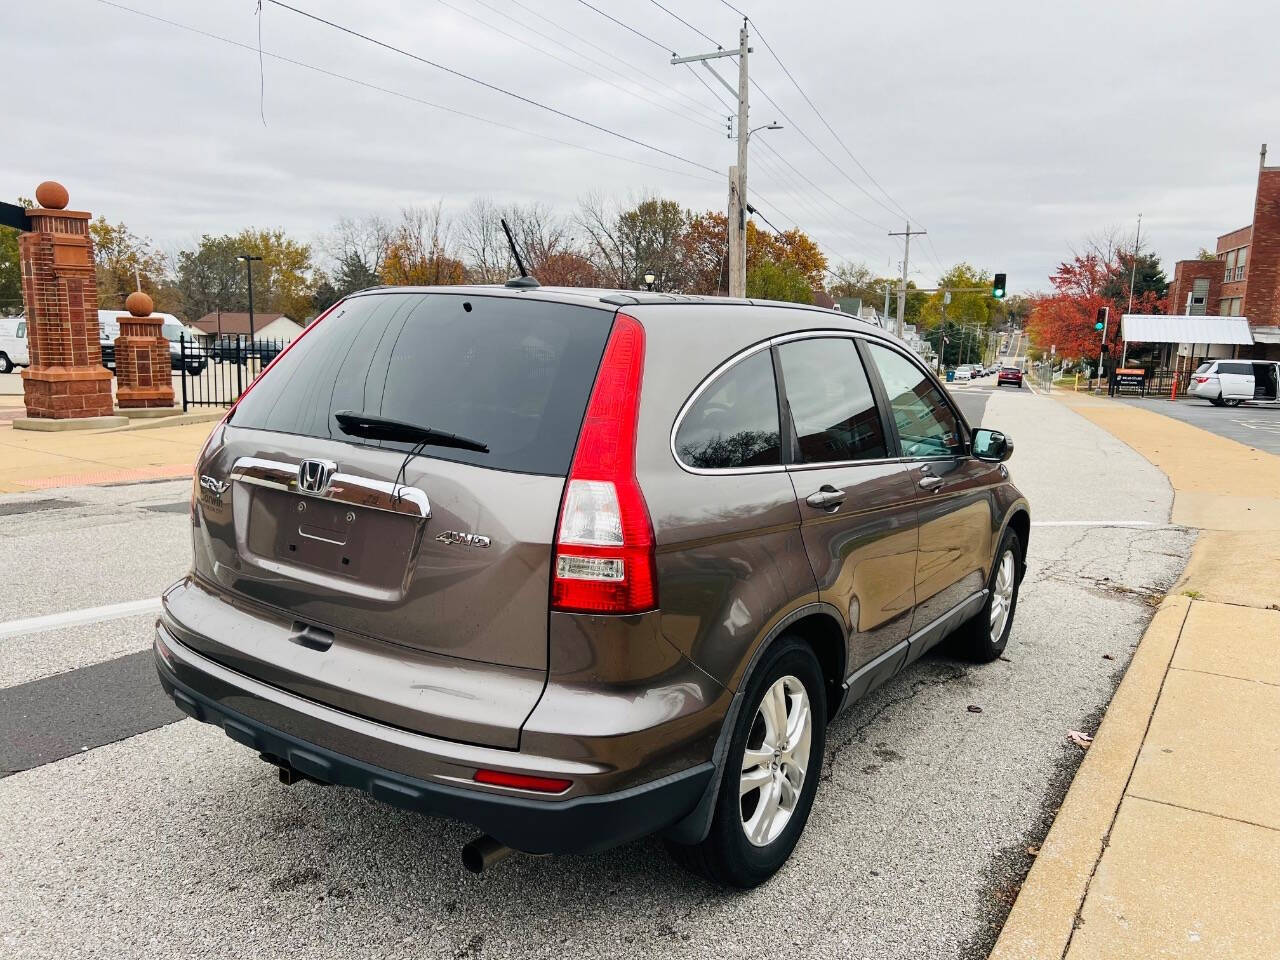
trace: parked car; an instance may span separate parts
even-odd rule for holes
[[[256,355],[260,365],[264,366],[271,362],[282,350],[287,345],[280,341],[270,340],[250,340],[247,336],[231,334],[222,334],[212,341],[208,350],[210,358],[216,363],[229,362],[243,364]]]
[[[966,365],[955,368],[953,381],[969,381],[973,379],[972,368]]]
[[[463,848],[463,863],[477,871],[511,853],[589,853],[660,831],[681,862],[723,884],[751,888],[778,870],[800,837],[819,786],[828,721],[944,639],[975,661],[995,661],[1009,640],[1030,528],[1029,504],[1007,477],[1012,441],[994,430],[972,428],[919,358],[878,326],[836,312],[783,304],[576,289],[450,287],[379,289],[349,296],[312,324],[234,405],[196,460],[192,500],[193,570],[165,592],[154,647],[161,684],[185,712],[224,731],[278,768],[281,780],[350,785],[399,806],[469,822],[484,834]]]
[[[1211,401],[1212,405],[1234,407],[1249,401],[1277,401],[1280,397],[1280,361],[1216,360],[1203,362],[1193,375],[1189,388],[1189,394]]]
[[[24,316],[0,318],[0,374],[11,373],[17,367],[30,365],[30,360],[27,333],[27,323]]]
[[[1003,386],[1007,383],[1012,384],[1020,388],[1023,386],[1023,372],[1019,367],[1005,366],[1000,369],[997,375],[997,387]]]

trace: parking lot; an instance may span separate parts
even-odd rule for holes
[[[516,858],[477,878],[462,870],[457,854],[474,830],[393,809],[345,789],[279,784],[273,769],[211,727],[183,718],[159,696],[148,651],[154,598],[188,563],[187,481],[66,489],[0,497],[0,565],[11,574],[0,605],[0,723],[30,732],[6,745],[0,799],[0,932],[8,957],[189,955],[198,957],[609,956],[641,950],[655,956],[795,954],[840,957],[985,956],[1083,753],[1066,739],[1068,730],[1093,730],[1159,597],[1178,576],[1190,548],[1191,534],[1166,526],[1171,497],[1165,477],[1135,453],[1060,405],[1026,391],[999,391],[980,382],[954,391],[971,420],[1006,430],[1018,443],[1010,471],[1033,505],[1029,567],[1007,656],[986,667],[931,654],[853,708],[829,732],[824,782],[797,853],[774,880],[751,893],[727,893],[684,874],[652,839],[594,857]],[[132,615],[106,620],[86,609],[136,601]]]
[[[1232,408],[1215,407],[1205,400],[1192,399],[1175,402],[1154,399],[1124,398],[1123,402],[1174,418],[1229,439],[1272,453],[1280,454],[1280,403],[1248,403]]]

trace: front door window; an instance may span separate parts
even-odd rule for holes
[[[869,348],[885,388],[893,418],[899,435],[903,456],[915,459],[964,455],[964,432],[955,414],[943,398],[938,388],[923,371],[905,357],[893,350],[873,343]]]

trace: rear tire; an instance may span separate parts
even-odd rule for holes
[[[806,824],[820,777],[825,747],[826,689],[820,666],[811,648],[797,637],[787,635],[771,646],[749,681],[727,752],[711,827],[705,840],[693,845],[667,844],[672,857],[683,867],[721,885],[750,889],[769,879],[788,860]]]
[[[6,354],[0,352],[0,374],[7,374],[12,372],[14,368],[14,364]]]
[[[1023,555],[1023,549],[1017,532],[1008,527],[1001,539],[992,575],[988,585],[988,598],[979,612],[956,630],[951,639],[951,647],[957,655],[974,662],[985,663],[995,661],[1005,650],[1014,619],[1020,584]]]

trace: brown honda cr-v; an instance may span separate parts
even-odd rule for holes
[[[877,327],[839,313],[778,303],[528,286],[375,289],[348,297],[316,321],[259,378],[212,433],[196,464],[192,495],[193,570],[166,592],[154,648],[162,684],[185,712],[220,728],[279,768],[280,778],[356,787],[392,804],[473,823],[483,834],[464,849],[464,862],[478,870],[512,852],[589,852],[661,831],[680,861],[723,883],[747,887],[764,881],[787,859],[805,825],[819,783],[827,723],[841,710],[947,637],[972,659],[995,660],[1009,638],[1029,532],[1028,504],[1008,479],[1009,438],[969,427],[935,377],[902,344]]]

